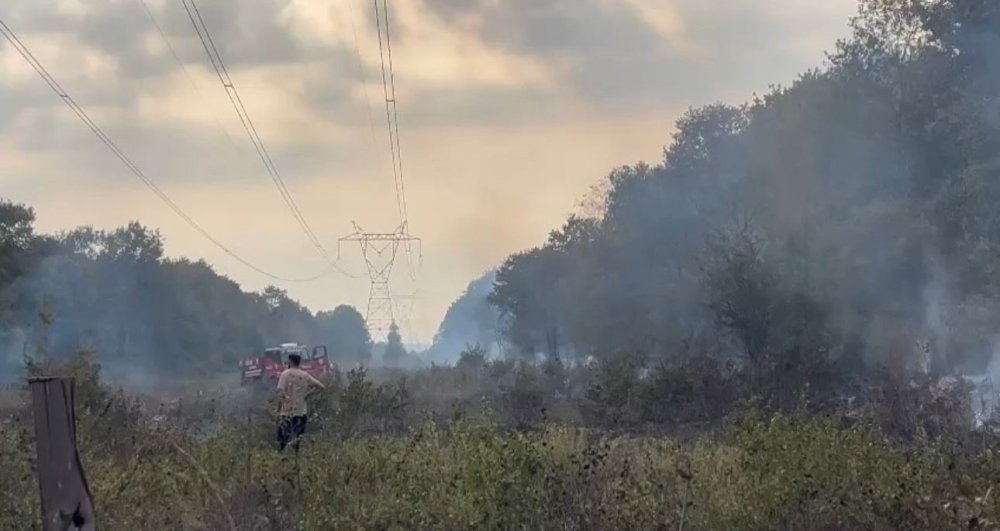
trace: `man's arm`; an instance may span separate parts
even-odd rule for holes
[[[287,401],[288,373],[283,371],[279,376],[276,388],[277,390],[277,404],[276,402],[277,411],[281,411],[283,404]]]
[[[306,373],[308,377],[310,384],[315,388],[319,390],[325,390],[326,386],[310,374]]]

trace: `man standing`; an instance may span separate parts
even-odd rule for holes
[[[278,413],[279,417],[278,438],[279,451],[283,451],[290,442],[298,454],[301,438],[305,432],[307,421],[307,398],[313,391],[325,389],[324,385],[307,372],[300,368],[301,358],[299,354],[291,353],[288,357],[289,367],[283,371],[279,377],[277,387],[279,395]]]

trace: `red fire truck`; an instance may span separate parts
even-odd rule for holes
[[[302,360],[300,367],[318,379],[321,379],[336,372],[336,367],[330,362],[326,346],[316,346],[311,349],[296,343],[284,343],[279,346],[265,349],[262,356],[247,358],[240,361],[239,365],[242,375],[241,381],[243,385],[261,381],[276,382],[281,373],[287,367],[288,355],[293,354],[299,354]]]

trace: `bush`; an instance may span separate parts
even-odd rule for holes
[[[461,370],[436,370],[412,379],[377,383],[362,369],[330,381],[330,391],[314,403],[315,428],[309,431],[301,456],[273,450],[273,422],[220,417],[213,432],[190,432],[186,419],[153,421],[119,392],[100,383],[98,369],[83,352],[67,364],[49,368],[78,376],[79,445],[102,527],[110,529],[160,528],[198,531],[213,529],[575,529],[994,529],[1000,509],[990,489],[1000,475],[1000,459],[989,449],[996,441],[978,433],[980,444],[923,430],[901,445],[882,428],[885,412],[874,407],[853,424],[805,411],[776,416],[765,409],[740,409],[717,437],[704,430],[685,444],[667,437],[574,427],[547,416],[556,396],[548,390],[553,381],[562,381],[572,402],[575,377],[587,373],[594,383],[585,394],[596,423],[619,429],[628,421],[648,422],[662,413],[669,422],[718,417],[736,407],[738,393],[704,404],[717,389],[739,389],[742,375],[705,359],[676,366],[661,366],[646,374],[637,359],[624,356],[617,363],[589,368],[486,364],[486,374],[501,367],[510,386],[494,397],[504,410],[457,419],[433,418],[418,422],[414,395],[428,392],[424,377],[461,378]],[[38,514],[32,433],[24,406],[0,426],[0,529],[32,529]],[[914,419],[955,418],[953,394],[940,394],[940,387],[914,387],[911,403],[920,404]],[[663,403],[666,413],[648,412],[641,405]],[[202,416],[196,403],[181,415]],[[970,433],[952,425],[940,433]]]

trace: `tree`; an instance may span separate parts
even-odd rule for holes
[[[163,239],[158,230],[151,230],[132,220],[126,227],[121,227],[103,235],[103,242],[104,254],[113,260],[125,260],[137,262],[157,262],[163,258]]]
[[[149,385],[149,374],[174,375],[236,370],[236,362],[286,340],[317,345],[321,340],[320,321],[282,290],[271,286],[261,294],[243,292],[235,282],[218,274],[206,262],[164,258],[162,236],[136,222],[107,232],[83,226],[52,238],[32,232],[33,213],[26,207],[0,201],[0,337],[0,372],[16,376],[13,363],[20,363],[27,339],[29,351],[40,347],[41,316],[45,316],[45,345],[55,358],[88,346],[106,364],[109,377],[119,382]],[[366,358],[371,345],[361,317],[352,309],[338,309],[333,335],[349,344],[352,357]]]
[[[750,117],[747,106],[735,107],[717,103],[688,110],[676,123],[677,132],[672,143],[664,151],[665,168],[676,175],[691,178],[716,178],[726,171],[729,162],[741,158],[739,141],[740,135],[750,123]]]
[[[391,323],[387,337],[387,341],[383,353],[383,361],[388,365],[399,365],[407,355],[406,351],[402,343],[402,339],[399,332],[399,328],[395,323]]]
[[[877,317],[897,324],[915,336],[932,337],[940,370],[982,365],[989,360],[988,331],[1000,325],[1000,283],[996,265],[1000,252],[1000,165],[1000,99],[995,88],[1000,82],[1000,3],[988,0],[862,0],[851,37],[839,43],[827,67],[803,73],[790,87],[778,87],[742,106],[714,104],[689,110],[677,121],[675,134],[658,165],[637,164],[613,170],[600,207],[582,224],[573,219],[544,246],[511,256],[500,269],[491,300],[500,310],[508,339],[527,354],[568,344],[580,355],[602,358],[621,350],[675,356],[697,352],[729,356],[740,353],[757,361],[766,351],[781,355],[795,352],[804,363],[861,352],[869,362],[878,363],[878,346],[864,344]],[[754,227],[715,229],[735,211],[753,217]],[[739,349],[712,332],[719,327],[729,332]]]
[[[718,231],[708,240],[702,266],[704,275],[708,307],[713,311],[719,324],[733,333],[741,343],[750,362],[756,363],[768,347],[772,321],[777,301],[776,279],[764,260],[762,238],[756,233],[748,220],[744,220]]]
[[[363,316],[352,306],[342,305],[329,312],[317,312],[316,319],[320,343],[327,345],[333,359],[349,362],[368,361],[371,357],[372,341]]]
[[[22,275],[30,265],[27,261],[28,255],[35,240],[33,226],[35,219],[34,211],[30,208],[22,205],[0,200],[0,291],[4,290],[14,279]]]
[[[490,271],[469,284],[463,294],[451,304],[442,320],[432,346],[427,354],[436,362],[449,362],[456,361],[461,353],[470,345],[481,345],[489,352],[494,345],[498,347],[499,333],[498,326],[499,314],[496,308],[490,304],[488,299],[496,277],[496,271]]]
[[[20,360],[22,354],[17,348],[13,327],[15,306],[18,295],[15,291],[13,284],[35,266],[36,257],[32,251],[35,244],[33,225],[35,218],[33,210],[23,205],[0,200],[0,374],[16,374],[13,369]],[[7,379],[0,376],[0,382]]]
[[[563,254],[550,245],[512,256],[498,271],[494,289],[489,298],[490,302],[498,308],[506,326],[503,332],[508,341],[530,360],[541,351],[551,357],[559,357],[563,339],[564,325],[560,296],[560,280],[565,269],[562,264]]]
[[[268,285],[261,293],[261,297],[268,307],[273,311],[277,312],[284,306],[288,304],[289,300],[286,290],[281,289],[272,285]]]

